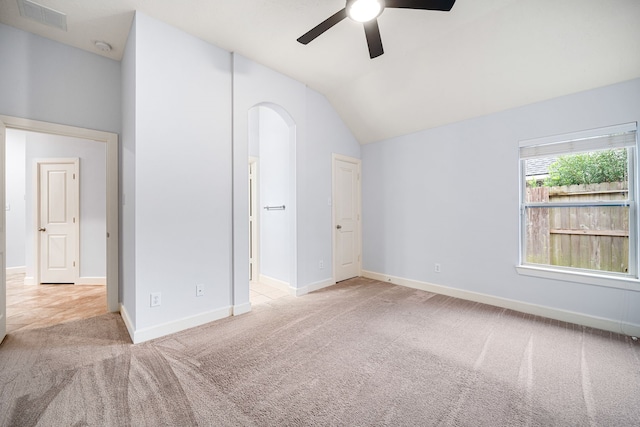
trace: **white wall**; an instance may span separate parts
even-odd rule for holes
[[[121,304],[131,323],[130,328],[134,327],[137,314],[136,283],[136,246],[135,241],[136,209],[136,172],[135,168],[136,140],[136,47],[137,49],[135,17],[125,47],[121,65],[122,79],[122,131],[120,157],[120,175],[119,188],[121,205],[120,210],[121,217],[120,226],[120,248],[119,295]]]
[[[324,96],[307,88],[306,99],[307,123],[307,142],[298,149],[298,179],[299,185],[298,200],[300,224],[298,236],[299,272],[301,284],[311,290],[330,282],[333,276],[332,269],[333,250],[332,245],[332,207],[328,202],[332,195],[332,153],[339,154],[360,159],[361,148],[340,117]],[[324,268],[319,268],[319,260],[323,260]]]
[[[0,95],[0,114],[5,115],[118,133],[120,129],[120,63],[79,49],[67,46],[0,23]]]
[[[640,326],[640,288],[632,291],[517,275],[519,239],[519,209],[518,142],[522,140],[601,127],[640,120],[640,79],[628,82],[572,95],[363,146],[363,225],[364,269],[372,272],[484,294],[609,320],[616,323]],[[441,263],[442,273],[434,273],[434,263]]]
[[[235,54],[228,53],[138,13],[127,43],[122,64],[0,24],[0,94],[0,114],[115,132],[122,130],[121,149],[121,257],[120,298],[132,333],[148,338],[154,331],[167,333],[166,325],[192,326],[192,319],[205,319],[209,314],[232,304],[240,313],[249,309],[248,232],[248,111],[260,103],[279,105],[290,115],[296,130],[295,181],[296,199],[303,200],[289,210],[297,226],[297,253],[292,254],[295,266],[291,282],[302,288],[331,282],[331,208],[327,202],[331,194],[331,152],[359,157],[359,146],[326,99],[299,82]],[[162,291],[162,307],[152,310],[149,306],[149,292]],[[197,281],[206,284],[206,297],[193,298]],[[233,210],[234,244],[231,252],[231,214]],[[325,270],[318,269],[318,259],[325,260]],[[233,134],[233,178],[232,173],[231,130]],[[187,222],[183,220],[186,211],[190,214]]]
[[[133,36],[127,46],[126,61],[123,67],[123,80],[127,89],[134,91],[135,95],[125,95],[125,132],[123,139],[125,161],[123,179],[125,205],[136,204],[123,217],[123,230],[133,230],[136,239],[123,242],[125,253],[135,252],[134,285],[123,283],[125,289],[135,288],[135,314],[128,313],[135,340],[141,340],[229,315],[231,282],[231,54],[142,14],[136,13]],[[151,308],[149,302],[151,292],[161,292],[162,306]],[[196,284],[204,284],[205,296],[196,297]],[[132,272],[127,269],[124,280],[128,281]],[[131,187],[135,192],[135,198],[128,198]],[[124,299],[125,308],[132,305]]]
[[[331,259],[332,253],[331,207],[328,202],[331,196],[332,153],[347,155],[356,158],[360,158],[360,148],[357,142],[326,98],[297,81],[276,72],[239,55],[234,53],[234,259],[234,305],[239,306],[247,303],[249,299],[248,197],[248,156],[255,151],[253,139],[249,140],[251,133],[256,131],[249,126],[249,111],[253,106],[265,103],[279,106],[287,112],[296,126],[295,168],[296,212],[291,211],[289,215],[295,215],[296,235],[295,272],[289,283],[301,294],[332,283]],[[319,268],[319,260],[324,260],[324,269]]]
[[[258,117],[259,129],[259,190],[260,198],[259,209],[260,239],[259,262],[260,274],[289,284],[291,273],[291,203],[290,196],[291,184],[290,180],[291,160],[291,145],[296,141],[290,141],[290,130],[288,125],[282,117],[275,111],[266,107],[256,107],[259,111]],[[265,210],[264,206],[279,206],[284,205],[290,209],[283,210]]]
[[[249,310],[249,261],[248,175],[249,141],[250,128],[249,113],[252,107],[266,103],[276,105],[283,109],[295,125],[296,137],[296,158],[306,142],[306,87],[301,83],[234,53],[233,58],[233,184],[233,256],[234,262],[233,267],[234,283],[233,304],[237,313]],[[289,282],[292,287],[297,288],[298,276],[297,271],[292,271]],[[292,205],[289,214],[292,221],[297,222],[296,206]],[[298,191],[299,182],[297,175],[293,186]],[[293,171],[300,169],[297,160]],[[297,268],[297,258],[292,261]],[[291,256],[298,257],[295,251]]]
[[[6,166],[6,204],[10,207],[6,214],[6,267],[11,268],[26,267],[25,250],[26,235],[25,206],[26,191],[25,186],[25,164],[26,136],[24,132],[7,129],[6,136],[5,160]]]
[[[27,277],[34,277],[35,243],[35,219],[34,166],[35,159],[50,158],[71,158],[76,157],[80,159],[80,251],[79,255],[81,284],[84,278],[106,279],[106,143],[70,137],[22,131],[13,131],[24,135],[26,146],[26,167],[25,171],[26,195],[26,273]]]

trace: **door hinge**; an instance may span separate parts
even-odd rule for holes
[[[73,222],[75,225],[76,220],[75,216],[74,218],[73,216]]]
[[[73,267],[77,266],[76,265],[76,263],[74,260],[73,262]]]
[[[73,175],[73,180],[77,179],[76,178],[76,174],[75,173],[71,174]]]

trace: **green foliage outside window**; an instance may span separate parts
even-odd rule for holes
[[[627,149],[614,149],[610,150],[596,151],[572,155],[561,156],[553,163],[549,167],[549,175],[544,181],[543,185],[548,186],[561,186],[585,184],[595,184],[605,182],[620,182],[628,180],[627,169]]]
[[[623,149],[613,150],[593,151],[586,153],[558,157],[558,159],[549,166],[549,176],[543,184],[549,187],[566,185],[589,184],[598,184],[602,182],[618,182],[627,180],[627,150]]]

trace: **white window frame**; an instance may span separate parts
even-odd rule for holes
[[[520,207],[519,220],[520,224],[519,263],[516,268],[519,274],[530,276],[575,282],[599,286],[637,290],[640,286],[639,274],[640,268],[639,256],[640,252],[638,233],[640,229],[638,210],[639,188],[637,122],[554,136],[520,141],[519,150],[520,179],[519,183]],[[628,273],[621,273],[528,263],[524,261],[524,251],[526,243],[526,207],[532,207],[540,203],[526,202],[526,178],[525,161],[532,158],[584,152],[610,148],[629,148],[629,175],[628,201],[588,202],[588,206],[629,206],[629,266]],[[552,203],[544,203],[544,207],[566,207],[584,205],[584,203]]]

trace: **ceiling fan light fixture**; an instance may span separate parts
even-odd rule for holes
[[[348,0],[346,7],[347,15],[353,20],[357,22],[368,22],[378,17],[384,9],[384,0]]]

